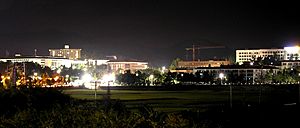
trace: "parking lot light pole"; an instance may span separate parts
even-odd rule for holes
[[[107,74],[103,76],[103,79],[106,83],[107,81],[107,98],[110,98],[110,82],[114,82],[115,78],[115,75],[113,74]]]
[[[95,97],[95,102],[97,99],[97,81],[95,81],[95,95],[94,93]]]

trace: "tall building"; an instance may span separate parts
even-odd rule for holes
[[[65,46],[64,44],[64,49],[49,49],[50,55],[50,56],[55,57],[60,57],[67,58],[73,60],[80,59],[81,57],[81,49],[70,49],[70,46],[66,44]]]

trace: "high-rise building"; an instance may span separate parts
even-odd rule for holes
[[[70,49],[70,46],[66,44],[65,46],[64,44],[64,49],[49,49],[50,55],[50,56],[55,57],[61,57],[70,59],[74,60],[82,58],[81,57],[81,49]]]

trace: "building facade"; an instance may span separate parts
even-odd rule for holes
[[[69,45],[65,45],[64,48],[65,49],[49,49],[49,52],[50,56],[55,57],[59,57],[66,58],[74,60],[80,59],[81,57],[81,49],[70,49],[70,46]]]
[[[216,79],[220,78],[220,74],[222,74],[222,77],[225,79],[231,79],[235,78],[236,79],[240,82],[245,83],[253,83],[260,82],[260,79],[268,73],[272,73],[274,75],[278,73],[279,69],[274,67],[266,66],[260,67],[262,66],[243,66],[229,65],[231,66],[212,67],[200,67],[193,70],[194,73],[199,72],[200,74],[206,72],[207,72]],[[234,78],[229,78],[232,77]]]
[[[199,60],[197,61],[179,61],[177,65],[178,68],[190,68],[205,67],[220,67],[222,65],[229,65],[232,63],[228,60]]]
[[[279,60],[283,60],[287,57],[285,57],[286,53],[286,50],[284,49],[253,49],[251,50],[236,50],[236,61],[237,63],[248,62],[252,61],[257,60],[258,56],[259,57],[263,58],[271,56],[276,56]]]
[[[283,69],[288,69],[293,68],[300,67],[300,60],[283,60],[285,61],[281,61],[281,65],[280,68]]]
[[[109,70],[112,72],[117,73],[122,73],[127,70],[131,70],[129,71],[134,72],[138,70],[143,70],[148,68],[148,62],[138,61],[124,60],[126,61],[116,60],[112,60],[107,62]]]
[[[73,60],[64,58],[51,57],[47,56],[39,56],[29,57],[17,56],[19,57],[11,58],[1,58],[0,61],[5,62],[11,62],[15,63],[30,62],[36,63],[44,67],[45,66],[46,66],[52,69],[56,69],[62,66],[69,68],[72,66],[79,65],[85,65],[86,63],[86,61],[77,60]]]
[[[285,53],[284,60],[300,60],[300,55],[299,57],[300,53],[300,47],[284,47]]]

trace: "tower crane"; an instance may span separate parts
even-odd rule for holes
[[[217,48],[224,48],[226,47],[221,45],[211,46],[204,46],[196,45],[192,45],[192,48],[186,48],[187,51],[191,50],[192,52],[192,60],[195,61],[195,54],[196,50],[204,49]]]

